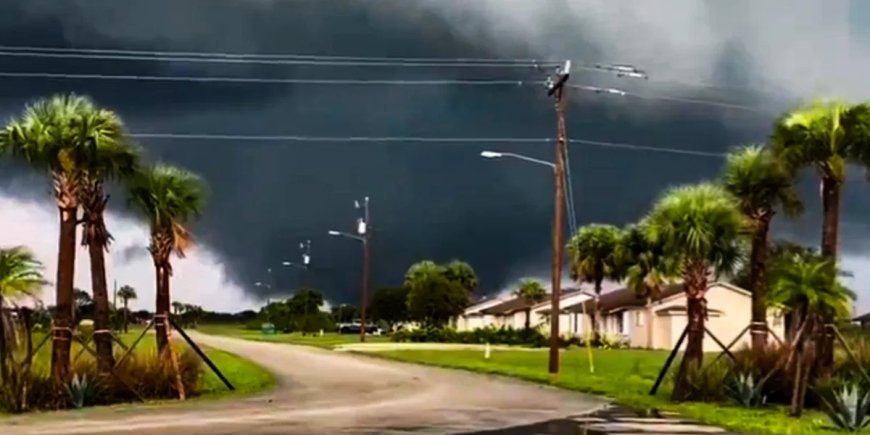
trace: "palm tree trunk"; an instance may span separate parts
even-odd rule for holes
[[[0,287],[0,385],[8,384],[9,380],[7,366],[8,354],[9,350],[7,347],[7,337],[5,328],[6,316],[4,308],[3,289]]]
[[[767,343],[768,328],[767,323],[767,288],[766,265],[768,254],[768,238],[772,216],[766,215],[756,220],[752,240],[750,266],[750,276],[752,300],[752,318],[750,328],[752,351],[757,352],[763,351]]]
[[[592,323],[593,335],[594,333],[593,339],[595,343],[601,343],[601,318],[600,295],[602,288],[600,278],[595,281],[594,293],[595,291]]]
[[[687,400],[687,375],[690,370],[700,369],[703,361],[703,341],[705,333],[706,304],[705,295],[707,287],[707,267],[702,261],[690,261],[687,265],[684,285],[687,299],[687,343],[683,358],[679,368],[672,396],[674,400]]]
[[[654,345],[653,341],[654,337],[653,314],[652,302],[651,298],[647,298],[646,311],[645,315],[646,317],[646,349],[653,349]]]
[[[124,310],[123,317],[124,333],[126,334],[128,331],[128,298],[124,298]]]
[[[60,221],[60,226],[57,273],[56,278],[56,310],[54,316],[54,324],[52,330],[52,350],[51,367],[53,380],[57,385],[65,384],[69,377],[70,369],[70,361],[73,320],[74,316],[73,291],[75,267],[77,215],[77,207],[59,207]]]
[[[526,308],[525,313],[525,329],[528,330],[531,328],[530,316],[531,314],[531,308]]]
[[[158,350],[158,354],[162,355],[167,348],[169,343],[168,331],[167,326],[170,313],[170,306],[168,292],[165,287],[168,283],[167,277],[168,273],[165,267],[157,265],[156,268],[156,293],[155,316],[155,322],[156,338]]]
[[[94,308],[94,338],[99,368],[101,372],[107,373],[114,367],[113,346],[110,329],[108,291],[106,278],[104,246],[100,246],[95,239],[91,239],[88,245],[91,267],[91,274]]]
[[[838,235],[840,212],[840,204],[841,182],[832,177],[826,176],[822,178],[822,195],[823,217],[821,252],[822,256],[836,262],[838,254]],[[829,373],[833,363],[833,338],[822,325],[821,332],[817,337],[817,347],[818,353],[815,366],[815,373],[820,374]],[[827,316],[820,320],[825,324],[832,323],[834,319]]]

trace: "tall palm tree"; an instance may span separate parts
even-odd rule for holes
[[[193,242],[192,235],[185,226],[202,212],[205,200],[205,185],[199,177],[191,173],[171,166],[159,165],[141,172],[130,184],[129,198],[150,223],[151,239],[149,248],[155,268],[156,276],[156,337],[159,353],[168,349],[168,332],[166,325],[170,309],[170,279],[172,272],[170,257],[173,252],[183,258],[185,251]]]
[[[105,254],[108,250],[112,237],[105,224],[104,214],[109,198],[104,189],[105,182],[112,179],[128,179],[135,173],[139,158],[139,151],[129,144],[122,120],[111,110],[99,109],[87,114],[86,122],[105,132],[102,136],[93,141],[85,148],[86,154],[79,199],[83,212],[83,230],[82,245],[87,247],[90,259],[91,279],[94,307],[94,335],[98,364],[102,371],[107,372],[114,366],[113,341],[109,332],[110,326],[110,309],[105,264]]]
[[[459,283],[469,294],[478,288],[478,278],[473,268],[468,263],[458,260],[453,260],[444,266],[444,270],[443,272],[448,279],[449,280]]]
[[[617,247],[617,255],[620,267],[625,272],[626,287],[634,292],[638,296],[646,299],[646,310],[645,314],[646,326],[646,347],[653,348],[653,315],[651,302],[661,297],[663,288],[673,277],[678,275],[679,269],[676,262],[666,255],[663,244],[652,241],[647,235],[643,221],[638,225],[628,226],[623,232]]]
[[[760,146],[748,146],[735,150],[728,154],[723,177],[723,184],[726,190],[737,198],[740,211],[748,218],[752,226],[751,249],[749,257],[749,289],[752,295],[752,320],[750,329],[753,349],[760,352],[765,347],[768,332],[767,321],[767,283],[766,272],[770,227],[775,214],[782,209],[787,215],[798,215],[802,207],[796,190],[794,173],[790,170],[767,149]]]
[[[832,261],[837,260],[841,187],[846,178],[846,162],[849,157],[866,162],[870,145],[870,108],[867,104],[849,105],[839,102],[816,102],[788,113],[777,122],[773,136],[773,147],[775,154],[793,168],[813,167],[820,178],[820,191],[822,206],[821,254]],[[833,339],[823,339],[818,361],[819,368],[830,367],[833,360]]]
[[[573,280],[594,284],[595,299],[592,322],[592,327],[597,341],[600,334],[600,325],[601,317],[599,299],[602,288],[602,284],[605,279],[621,280],[623,275],[616,253],[621,234],[619,227],[603,224],[590,224],[580,228],[568,243],[568,250],[571,257],[571,275]]]
[[[11,353],[12,339],[11,341],[12,324],[8,309],[7,300],[13,302],[25,296],[35,297],[46,283],[42,274],[43,267],[30,250],[21,246],[0,249],[0,385],[4,384],[9,380],[8,361]]]
[[[124,305],[123,322],[124,328],[124,332],[127,333],[128,331],[128,316],[129,310],[128,306],[131,299],[137,299],[137,294],[134,288],[128,285],[123,285],[118,291],[118,295],[122,300]]]
[[[525,329],[528,330],[531,328],[531,320],[530,318],[532,305],[537,304],[546,300],[547,294],[545,289],[542,284],[538,280],[531,278],[526,278],[521,281],[519,287],[513,291],[513,296],[523,299],[527,306],[525,310]],[[557,315],[555,312],[553,315]]]
[[[665,193],[646,218],[645,233],[655,243],[662,243],[665,254],[679,263],[682,271],[683,284],[687,299],[687,342],[683,359],[680,366],[673,394],[675,399],[686,399],[686,375],[690,366],[700,368],[703,356],[704,323],[707,316],[705,295],[711,275],[730,272],[740,259],[742,237],[747,230],[748,222],[735,206],[736,200],[720,186],[710,183],[678,187]]]
[[[796,254],[791,257],[774,265],[770,297],[770,305],[789,310],[797,321],[797,328],[788,358],[791,367],[789,371],[794,374],[791,408],[791,414],[797,416],[802,413],[806,391],[812,369],[810,365],[814,346],[813,340],[808,339],[811,335],[822,330],[827,319],[848,318],[851,304],[855,297],[854,293],[838,283],[836,279],[837,273],[834,263],[825,257],[813,254]]]
[[[13,156],[40,170],[46,170],[51,176],[54,199],[59,212],[60,223],[56,286],[56,310],[54,316],[51,366],[53,379],[58,383],[64,383],[69,376],[71,343],[73,324],[73,289],[76,248],[76,229],[78,221],[79,194],[83,179],[83,168],[87,167],[88,150],[92,148],[91,144],[104,142],[115,136],[115,130],[107,129],[105,124],[91,122],[92,116],[97,110],[91,99],[70,94],[55,96],[29,104],[20,116],[10,121],[0,134],[0,150]]]

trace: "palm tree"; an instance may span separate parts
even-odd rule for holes
[[[11,337],[12,327],[11,317],[8,316],[7,300],[14,302],[20,298],[26,296],[35,297],[46,283],[42,274],[43,267],[30,250],[21,246],[0,249],[0,385],[4,385],[9,379],[9,373],[7,363],[10,358],[12,343]]]
[[[749,289],[752,294],[752,320],[750,329],[751,333],[753,350],[760,351],[765,347],[768,332],[767,321],[767,305],[766,301],[767,289],[766,267],[768,256],[768,245],[771,221],[779,209],[792,216],[800,213],[802,207],[795,186],[795,178],[793,173],[767,149],[760,146],[746,146],[728,154],[723,177],[723,184],[726,190],[737,198],[740,211],[748,218],[752,225],[751,250],[749,257]]]
[[[98,364],[101,370],[105,372],[111,369],[114,365],[112,337],[108,333],[110,326],[110,308],[104,258],[112,239],[104,221],[104,214],[109,197],[104,191],[104,183],[111,179],[127,179],[135,173],[139,156],[138,150],[129,145],[122,120],[112,111],[101,109],[88,113],[87,122],[105,132],[98,140],[94,140],[86,150],[87,154],[84,165],[79,199],[83,212],[83,230],[82,245],[87,247],[89,252],[94,310],[94,335]]]
[[[623,232],[617,247],[617,256],[621,269],[625,272],[626,287],[640,297],[646,299],[646,310],[645,314],[646,326],[646,347],[653,348],[653,323],[652,300],[660,298],[664,286],[669,282],[671,278],[677,275],[679,270],[675,261],[666,255],[663,244],[654,242],[648,237],[643,221],[638,225],[628,226]]]
[[[125,285],[120,288],[118,292],[118,296],[122,299],[124,306],[123,322],[124,328],[124,332],[127,333],[128,331],[128,314],[129,310],[128,308],[129,300],[133,299],[137,299],[137,294],[134,288],[128,285]]]
[[[851,301],[855,299],[855,294],[836,281],[837,271],[833,262],[825,257],[813,254],[796,254],[791,257],[774,265],[770,297],[770,305],[790,311],[797,322],[798,327],[794,337],[788,359],[787,365],[792,365],[790,372],[794,374],[791,410],[791,415],[798,416],[802,413],[809,376],[812,371],[811,362],[813,341],[809,339],[811,334],[817,334],[823,330],[827,319],[849,318]]]
[[[616,253],[617,246],[620,239],[620,230],[616,226],[603,224],[590,224],[580,228],[568,243],[568,248],[571,258],[571,277],[576,281],[594,284],[595,298],[592,325],[596,341],[599,337],[601,317],[599,299],[602,288],[602,282],[606,279],[621,280],[623,275]]]
[[[60,224],[56,287],[56,309],[54,317],[51,366],[53,379],[58,383],[64,383],[69,376],[71,340],[73,329],[73,287],[75,268],[76,229],[78,221],[79,194],[83,181],[83,169],[87,167],[88,151],[95,144],[111,140],[115,137],[116,132],[102,123],[91,122],[93,115],[97,110],[91,100],[85,97],[70,94],[55,96],[37,101],[27,106],[19,117],[10,121],[0,134],[0,150],[17,158],[38,169],[45,170],[51,175],[54,198],[59,211]]]
[[[526,278],[521,281],[519,287],[513,291],[513,296],[523,299],[527,306],[525,310],[525,329],[528,330],[531,328],[531,322],[530,318],[532,305],[545,301],[547,294],[545,289],[539,281],[532,278]],[[557,315],[555,312],[553,315]]]
[[[817,102],[788,113],[777,122],[773,136],[774,153],[792,168],[814,167],[819,177],[823,216],[822,223],[821,254],[835,263],[837,258],[841,187],[846,178],[846,162],[849,157],[867,163],[870,149],[870,106],[865,104],[852,106],[838,102]],[[830,367],[833,360],[833,340],[820,338],[823,343],[818,360],[819,368]]]
[[[445,266],[443,272],[449,281],[456,282],[464,288],[470,295],[478,286],[478,278],[473,268],[468,263],[458,260],[453,260]]]
[[[711,273],[730,272],[740,258],[742,237],[747,229],[746,218],[735,208],[736,200],[723,188],[711,183],[678,187],[666,192],[646,218],[644,229],[652,243],[661,243],[666,256],[679,263],[682,271],[683,284],[687,299],[687,342],[683,359],[681,363],[673,393],[675,399],[684,399],[686,394],[686,374],[690,366],[696,369],[701,366],[703,355],[704,322],[707,316],[705,295]]]
[[[150,223],[151,239],[149,249],[155,266],[156,278],[156,306],[155,313],[158,351],[162,352],[168,348],[168,332],[166,328],[170,306],[170,279],[172,272],[170,257],[173,252],[183,258],[185,251],[193,242],[192,235],[185,227],[190,221],[201,214],[205,200],[205,187],[200,178],[189,172],[171,166],[159,165],[141,172],[130,184],[129,198]]]

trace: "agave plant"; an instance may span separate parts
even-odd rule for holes
[[[764,385],[764,380],[756,381],[755,377],[750,373],[738,373],[731,377],[728,387],[728,392],[731,397],[744,407],[752,408],[766,404],[766,396],[762,394]]]
[[[80,379],[76,373],[66,386],[66,390],[73,406],[78,409],[83,408],[86,404],[91,402],[96,393],[97,387],[96,383],[88,379],[87,375],[83,375]]]
[[[834,390],[828,394],[821,394],[820,396],[824,405],[824,410],[830,419],[839,429],[850,432],[860,432],[870,424],[870,416],[867,415],[868,407],[870,407],[870,391],[862,392],[858,383],[849,383],[838,390]]]

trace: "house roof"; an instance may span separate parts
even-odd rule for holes
[[[852,320],[858,322],[870,322],[870,312],[861,315],[853,318]]]
[[[523,299],[518,297],[514,297],[492,307],[482,310],[481,313],[489,315],[508,315],[518,311],[522,311],[530,308],[535,304],[530,304]]]
[[[635,292],[627,288],[623,288],[602,294],[599,299],[599,304],[601,311],[605,313],[616,309],[632,307],[639,307],[644,306],[646,302],[644,298],[638,297]],[[579,312],[593,312],[595,305],[594,300],[590,300],[565,307],[563,311],[572,313]],[[683,284],[672,284],[665,287],[656,299],[658,300],[665,299],[683,292]]]

